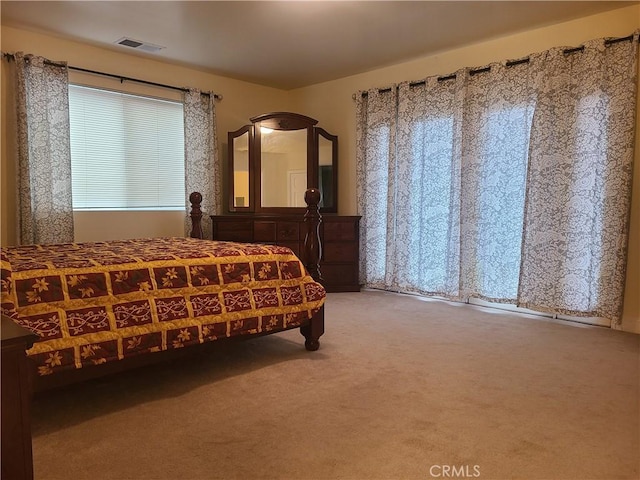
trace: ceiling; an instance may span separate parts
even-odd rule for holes
[[[283,89],[292,89],[348,76],[469,44],[638,3],[618,1],[293,1],[9,1],[2,0],[0,13],[2,24],[55,35],[99,46],[180,64],[237,79]],[[166,47],[153,55],[114,44],[123,37]]]

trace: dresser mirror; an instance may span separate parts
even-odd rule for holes
[[[274,112],[250,118],[252,123],[228,134],[229,170],[229,187],[228,210],[232,212],[275,213],[299,213],[305,209],[304,192],[311,187],[319,188],[322,195],[321,212],[332,213],[337,212],[337,137],[316,126],[317,120],[303,115],[287,112]]]
[[[307,130],[275,130],[265,127],[261,127],[261,142],[260,146],[261,172],[260,176],[261,184],[261,204],[262,208],[281,207],[305,207],[304,194],[306,190],[308,172],[307,167],[308,162],[307,153]]]

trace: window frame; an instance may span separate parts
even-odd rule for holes
[[[77,88],[88,89],[115,94],[127,97],[132,97],[172,104],[180,106],[181,114],[181,122],[182,154],[183,165],[181,178],[184,178],[184,174],[186,170],[184,127],[184,102],[180,99],[164,97],[146,93],[142,93],[138,91],[134,92],[87,83],[74,81],[69,81],[69,102],[71,105],[71,88]],[[185,209],[186,201],[186,186],[184,181],[181,182],[182,188],[182,195],[185,200],[184,204],[172,206],[130,206],[126,207],[120,206],[84,206],[80,207],[76,206],[74,201],[73,212],[125,212],[148,211],[180,211]],[[72,156],[72,180],[73,178],[73,154]],[[71,114],[69,121],[71,131]]]

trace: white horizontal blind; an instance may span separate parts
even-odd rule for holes
[[[69,85],[69,99],[73,202],[74,209],[165,209],[184,208],[185,202],[184,128],[183,107],[180,103],[79,86]]]

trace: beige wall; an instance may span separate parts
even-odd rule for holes
[[[120,239],[159,237],[184,236],[185,217],[183,211],[74,211],[74,225],[76,241],[86,242],[91,241],[122,240]]]
[[[448,74],[462,67],[480,66],[496,61],[519,57],[556,46],[576,46],[591,38],[625,36],[640,27],[640,6],[634,5],[625,8],[585,18],[440,53],[408,62],[337,80],[287,92],[237,81],[187,68],[171,65],[7,27],[2,28],[2,50],[34,53],[52,59],[66,60],[72,65],[165,83],[191,86],[214,91],[223,95],[224,99],[217,105],[218,125],[218,140],[221,156],[226,152],[226,132],[247,124],[249,117],[269,111],[289,110],[308,115],[319,120],[319,125],[339,137],[339,214],[357,214],[355,191],[355,107],[352,96],[356,91],[408,80],[416,80],[433,75]],[[631,218],[630,247],[623,329],[640,333],[640,168],[635,168]],[[11,126],[6,121],[7,98],[3,72],[2,94],[2,244],[12,239],[14,227],[11,205],[14,190],[12,186],[13,158],[6,146]],[[640,134],[636,142],[636,160],[640,155]],[[86,76],[86,82],[96,82],[98,77]],[[167,95],[163,89],[154,95]],[[637,108],[640,126],[640,107]]]
[[[428,76],[449,74],[463,67],[482,66],[495,61],[520,58],[531,53],[558,46],[577,46],[592,38],[625,36],[640,28],[640,6],[636,5],[605,13],[489,41],[458,49],[447,51],[412,61],[292,91],[294,111],[319,119],[321,126],[339,137],[339,214],[357,214],[355,184],[355,105],[352,95],[359,90],[365,90],[403,81],[419,80]],[[623,329],[640,333],[640,168],[635,167],[634,184],[626,296],[623,321]],[[640,133],[636,138],[636,163],[640,158]],[[638,125],[640,125],[640,108],[638,108]]]

